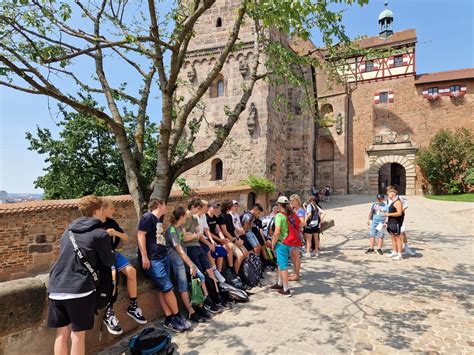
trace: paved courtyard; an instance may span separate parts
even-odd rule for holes
[[[189,332],[172,336],[179,354],[206,354],[263,353],[290,354],[373,353],[428,353],[463,354],[474,353],[474,322],[473,305],[474,297],[473,218],[474,206],[468,203],[432,201],[418,196],[409,197],[410,206],[406,218],[410,245],[419,252],[419,256],[397,261],[390,260],[386,256],[364,254],[368,244],[366,223],[370,200],[368,196],[337,196],[324,206],[330,219],[334,219],[336,226],[322,235],[322,251],[319,259],[303,259],[301,282],[293,283],[294,297],[284,298],[264,287],[253,289],[250,303],[237,305],[230,311],[220,314]],[[102,353],[117,354],[124,342]],[[266,284],[271,284],[276,275],[266,274]]]

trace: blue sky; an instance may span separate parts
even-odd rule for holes
[[[388,5],[394,14],[394,32],[414,27],[417,31],[418,42],[417,47],[417,73],[422,73],[474,67],[474,0],[391,0]],[[61,118],[56,116],[56,102],[52,99],[20,93],[0,86],[0,190],[11,192],[42,192],[34,187],[34,180],[41,175],[45,158],[27,149],[28,144],[25,138],[25,131],[34,132],[37,126],[50,128],[55,131],[55,121]],[[357,5],[345,6],[344,22],[348,35],[352,38],[357,35],[365,35],[372,36],[378,33],[377,15],[384,9],[383,0],[371,0],[368,5],[361,7]],[[316,34],[312,41],[320,45]]]

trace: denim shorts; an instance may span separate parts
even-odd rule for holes
[[[280,242],[278,242],[275,248],[278,267],[279,267],[281,271],[288,269],[289,265],[288,259],[289,259],[292,247],[290,246],[285,245]]]
[[[178,292],[184,292],[188,291],[188,283],[185,265],[181,257],[178,253],[174,253],[169,255],[172,271],[176,281]]]
[[[255,235],[252,231],[249,231],[245,233],[245,238],[248,243],[249,244],[250,244],[252,248],[254,248],[260,244]]]
[[[115,261],[118,271],[122,271],[126,266],[130,265],[130,263],[128,259],[122,254],[118,252],[115,253],[116,261]],[[115,269],[115,265],[111,267]]]
[[[165,293],[170,291],[174,288],[170,279],[170,260],[168,255],[164,257],[159,259],[154,259],[150,260],[150,267],[148,270],[144,270],[145,274],[152,279],[155,284],[156,288],[161,292]]]
[[[202,273],[211,268],[210,262],[209,261],[207,257],[207,252],[200,246],[190,246],[186,247],[186,252],[188,256],[191,260]]]
[[[382,238],[384,237],[384,232],[382,231],[378,231],[376,228],[379,223],[373,222],[372,220],[370,227],[369,237],[373,237]]]

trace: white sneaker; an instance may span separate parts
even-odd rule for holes
[[[312,254],[310,253],[305,253],[303,256],[307,258],[311,258],[312,256]]]
[[[319,252],[315,252],[314,254],[314,258],[318,258],[319,256]]]
[[[416,251],[413,251],[407,244],[404,249],[404,254],[411,256],[416,256]]]
[[[397,253],[392,250],[392,252],[391,253],[386,255],[387,257],[391,258],[399,254],[397,254]]]
[[[393,258],[392,256],[392,260],[401,260],[403,259],[401,254],[396,254]]]

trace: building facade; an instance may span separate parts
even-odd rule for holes
[[[344,84],[333,83],[324,72],[309,68],[304,69],[308,80],[313,81],[314,90],[310,94],[318,97],[319,115],[325,123],[323,127],[313,114],[296,109],[291,103],[283,110],[275,108],[274,101],[279,94],[285,94],[290,102],[298,101],[299,89],[286,85],[273,85],[267,82],[258,82],[247,107],[231,132],[229,141],[212,160],[192,169],[183,175],[191,187],[203,187],[216,185],[234,185],[252,174],[267,177],[275,182],[279,191],[306,193],[314,183],[321,187],[329,184],[335,193],[377,193],[385,190],[386,185],[394,185],[406,195],[422,193],[423,180],[415,161],[418,149],[429,144],[431,138],[441,129],[464,127],[474,130],[474,68],[418,75],[416,71],[416,30],[410,29],[393,33],[394,15],[386,8],[379,16],[379,35],[355,41],[361,48],[390,49],[383,58],[368,58],[363,55],[345,59],[347,64],[340,74],[345,79]],[[242,47],[229,57],[221,73],[203,101],[209,125],[202,125],[196,138],[195,149],[202,149],[209,143],[215,133],[214,128],[225,121],[225,107],[231,107],[239,100],[255,51],[251,26],[246,22],[239,36],[243,43]],[[239,1],[220,0],[200,22],[190,46],[183,79],[188,81],[191,89],[209,72],[229,33]],[[298,52],[306,52],[316,48],[311,42],[295,42],[290,45]],[[290,43],[287,37],[276,33],[269,33],[273,38]],[[290,110],[297,115],[295,119],[288,120]]]

